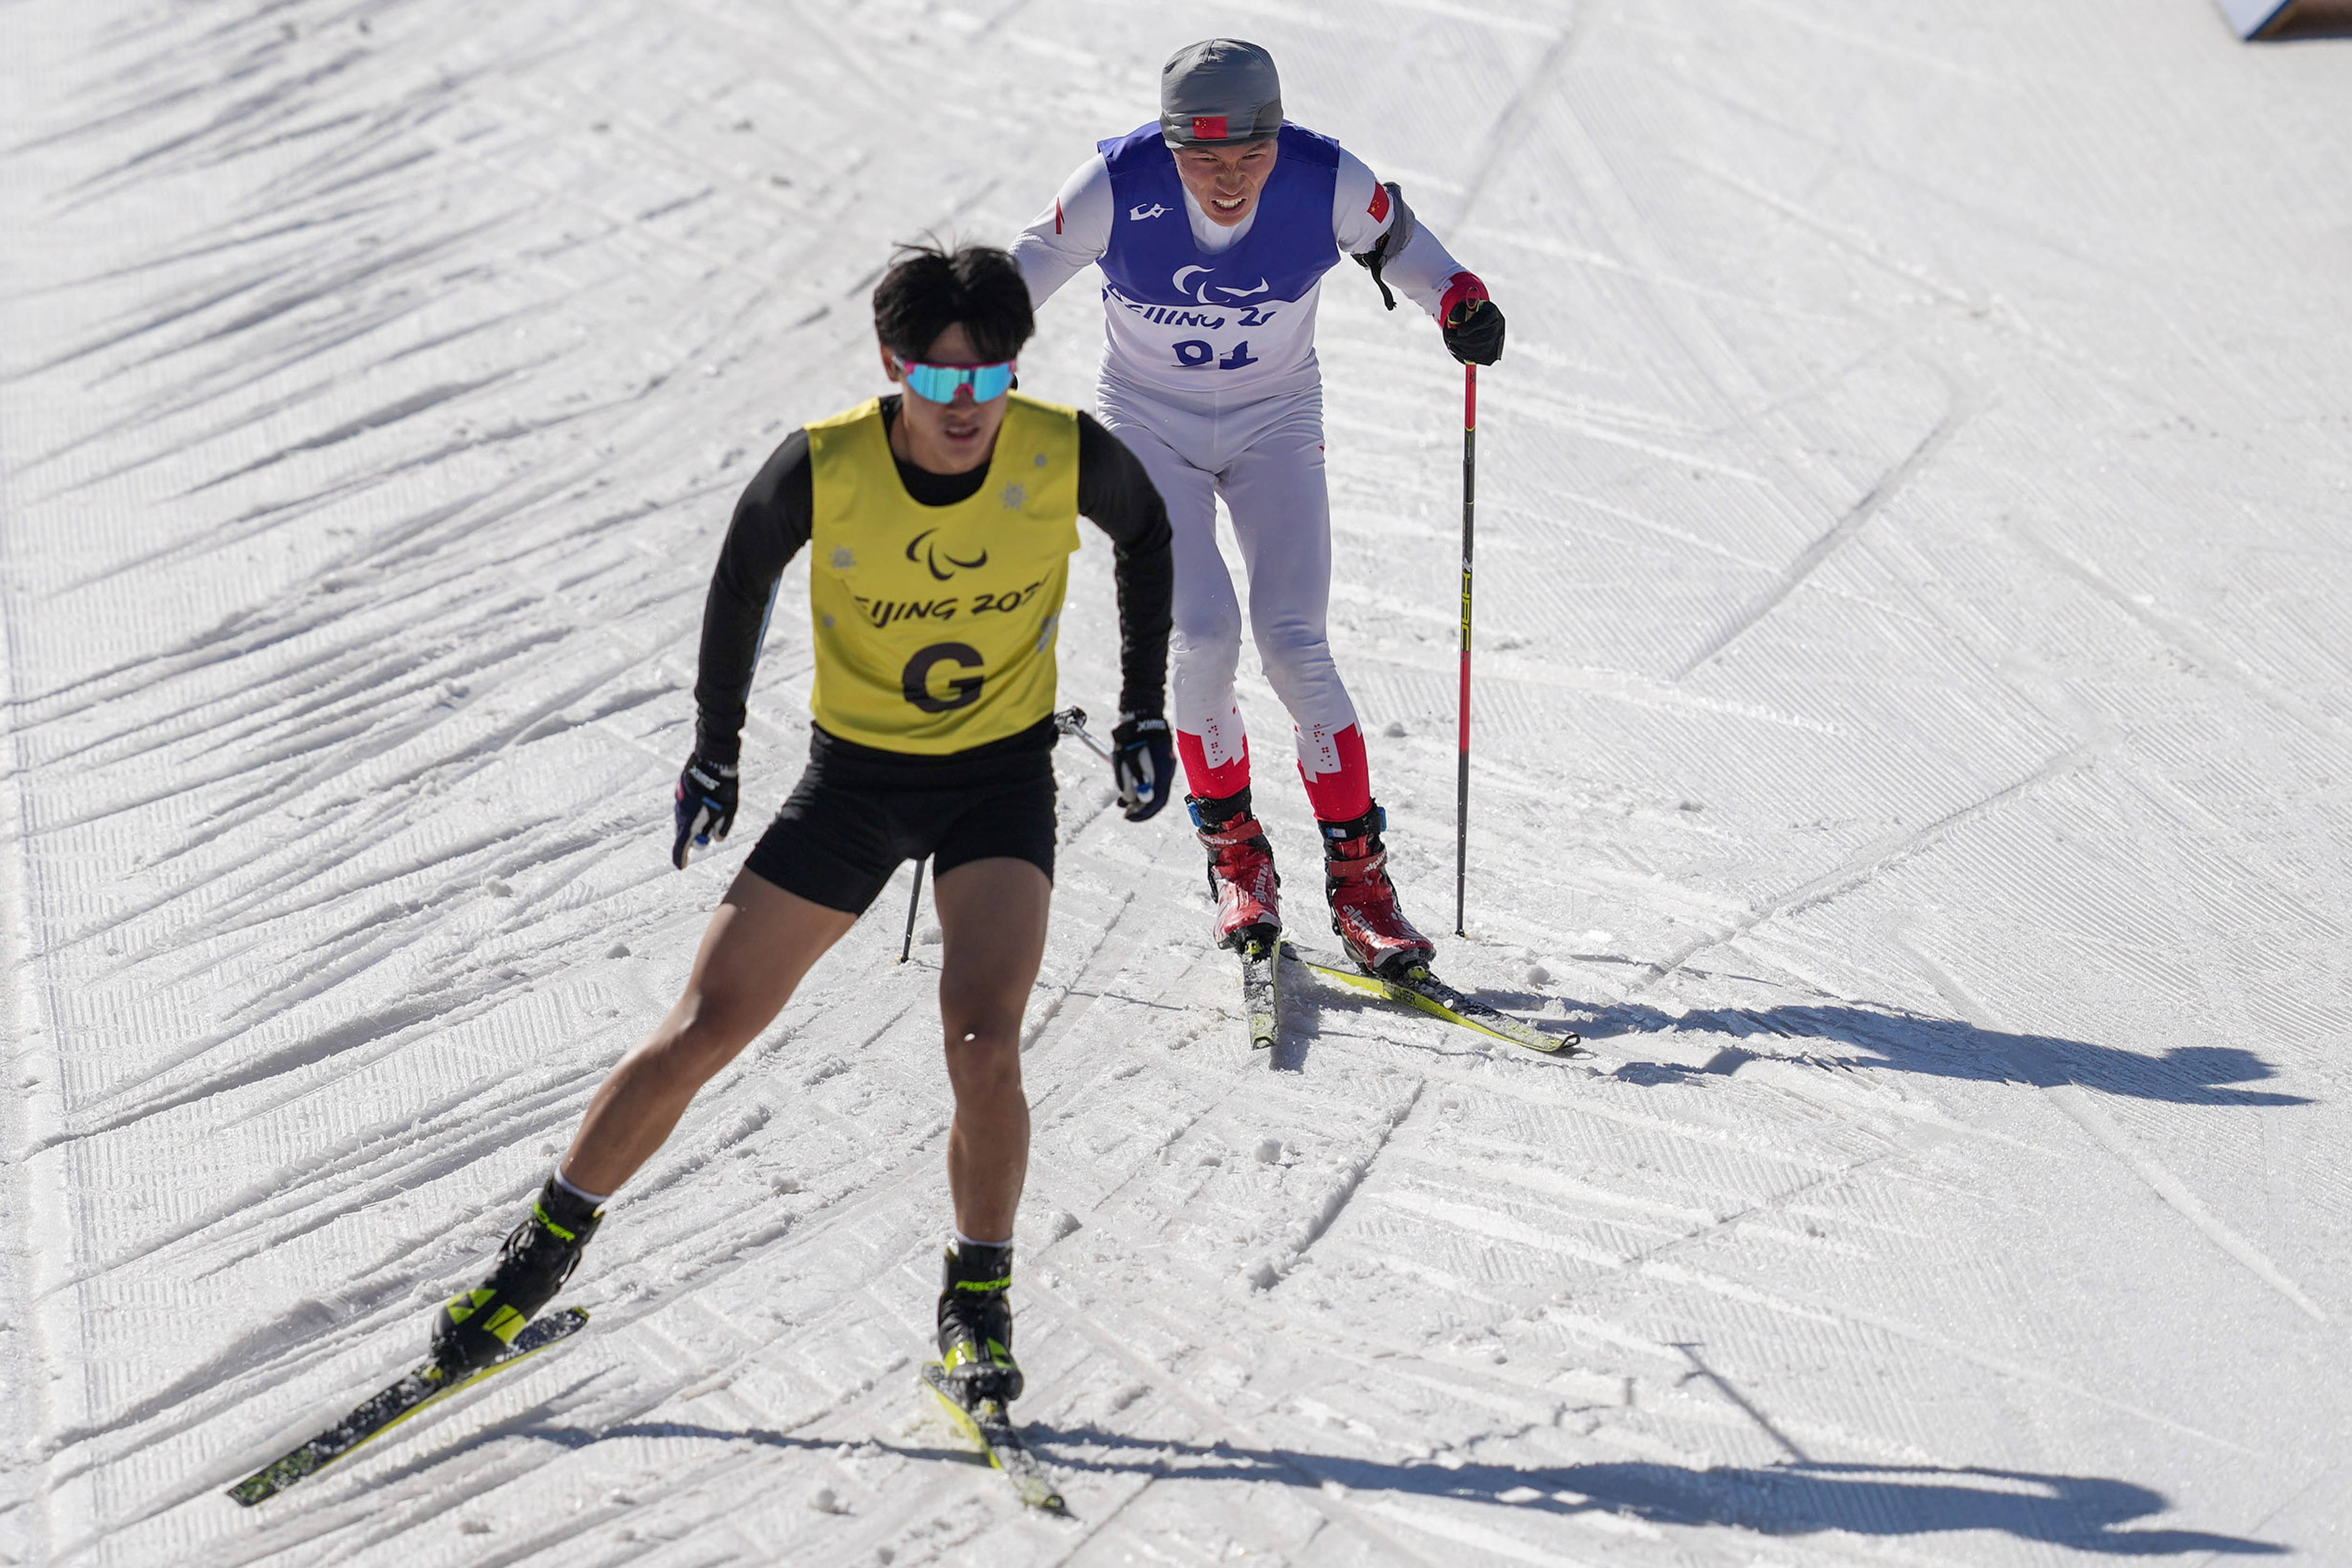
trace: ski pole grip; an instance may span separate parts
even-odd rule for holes
[[[1087,716],[1083,709],[1074,706],[1054,714],[1054,719],[1058,734],[1075,736],[1106,763],[1114,763],[1113,752],[1087,728]]]

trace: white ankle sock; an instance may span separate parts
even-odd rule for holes
[[[593,1208],[600,1208],[608,1202],[612,1195],[592,1193],[581,1187],[566,1178],[559,1166],[553,1175],[553,1180],[559,1188],[587,1204]]]
[[[951,1239],[959,1249],[982,1247],[1001,1248],[1012,1246],[1013,1238],[1009,1236],[1002,1240],[985,1241],[967,1236],[959,1229],[951,1228]]]

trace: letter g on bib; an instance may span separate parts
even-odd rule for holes
[[[982,654],[974,648],[960,642],[931,644],[917,652],[906,665],[901,678],[906,701],[927,713],[942,714],[976,703],[981,695],[984,677],[978,673],[950,676],[943,683],[950,695],[944,698],[931,694],[932,673],[943,664],[963,670],[980,672],[985,667]]]

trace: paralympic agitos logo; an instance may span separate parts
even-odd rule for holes
[[[975,559],[962,559],[945,553],[933,538],[936,529],[927,529],[911,539],[906,549],[905,557],[908,561],[924,565],[936,581],[947,581],[960,570],[976,570],[986,565],[990,557],[984,548]],[[942,570],[941,560],[945,560],[947,570]]]
[[[1206,298],[1211,288],[1236,303],[1270,291],[1270,284],[1264,276],[1255,285],[1246,287],[1215,284],[1206,281],[1212,274],[1212,268],[1189,264],[1172,274],[1171,283],[1176,290],[1202,304],[1216,304]]]

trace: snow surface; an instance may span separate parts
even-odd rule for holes
[[[1197,12],[1077,0],[18,0],[6,6],[0,411],[9,742],[7,1176],[0,1197],[0,1561],[103,1564],[2025,1564],[2121,1556],[2352,1563],[2352,1129],[2345,911],[2352,885],[2352,45],[2242,47],[2207,0],[1281,0]],[[904,876],[624,1197],[569,1295],[597,1316],[572,1347],[252,1513],[217,1490],[414,1357],[433,1301],[476,1273],[614,1061],[673,997],[708,909],[798,768],[808,654],[796,574],[757,697],[738,842],[683,876],[664,861],[704,582],[734,493],[783,432],[877,389],[863,298],[891,240],[929,230],[1004,239],[1098,138],[1148,118],[1166,53],[1216,27],[1272,46],[1294,110],[1395,178],[1510,311],[1510,354],[1482,387],[1479,698],[1470,929],[1443,967],[1598,1049],[1561,1063],[1300,983],[1282,1052],[1252,1057],[1180,821],[1125,826],[1083,754],[1062,756],[1065,869],[1026,1059],[1038,1122],[1019,1298],[1032,1420],[1076,1522],[1024,1516],[917,1395],[946,1211],[931,945],[895,964]],[[1369,727],[1409,905],[1436,929],[1450,904],[1459,377],[1434,334],[1343,269],[1324,318],[1339,563],[1334,633]],[[1066,697],[1100,708],[1114,695],[1107,550],[1082,556],[1065,643]],[[1099,327],[1083,283],[1046,311],[1026,384],[1083,402]],[[1269,765],[1264,792],[1309,927],[1313,852],[1297,779]],[[1269,692],[1248,685],[1263,757],[1285,758]]]

